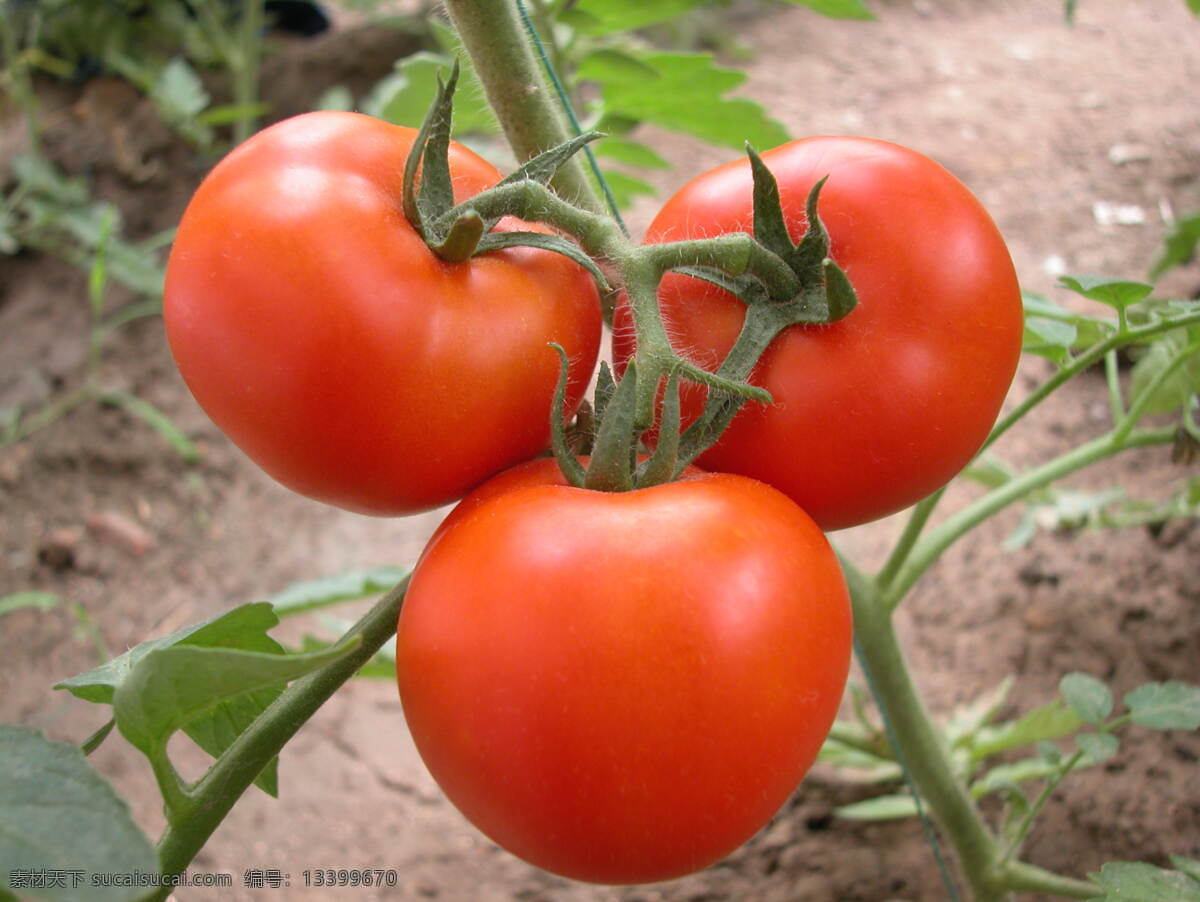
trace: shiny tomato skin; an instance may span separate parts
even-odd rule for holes
[[[540,452],[547,444],[550,406],[559,365],[550,341],[564,346],[573,362],[567,405],[572,411],[582,396],[598,352],[601,324],[595,284],[581,267],[554,253],[524,247],[489,253],[456,265],[432,255],[402,213],[401,174],[416,131],[352,113],[318,112],[287,119],[254,136],[220,162],[201,184],[183,217],[168,265],[164,312],[170,346],[188,387],[215,423],[272,477],[302,494],[352,510],[385,516],[410,513],[455,501],[486,477]],[[499,172],[472,152],[454,143],[449,159],[457,199],[465,199],[500,180]],[[501,228],[537,228],[512,220]]]
[[[808,770],[834,718],[847,679],[852,617],[839,565],[822,533],[796,505],[771,487],[736,475],[693,473],[677,482],[627,493],[600,493],[564,486],[552,461],[535,461],[502,475],[498,490],[486,484],[466,498],[420,560],[402,608],[397,636],[397,670],[401,700],[417,749],[451,802],[486,835],[516,855],[548,871],[590,882],[621,884],[666,880],[709,866],[743,843],[777,811]]]
[[[858,294],[858,307],[846,318],[830,325],[789,327],[770,346],[750,379],[773,393],[774,405],[745,404],[720,442],[697,461],[705,469],[740,473],[767,482],[787,493],[827,531],[855,525],[904,509],[944,485],[975,455],[992,427],[1014,375],[1022,338],[1022,307],[1016,275],[1002,236],[980,203],[953,175],[925,156],[888,142],[852,137],[814,137],[789,143],[761,155],[779,182],[785,217],[795,241],[806,231],[805,202],[812,184],[827,174],[818,209],[831,237],[831,256],[844,268]],[[752,230],[751,173],[745,160],[714,168],[688,183],[664,205],[647,231],[647,244]],[[672,274],[661,284],[659,300],[675,348],[702,365],[714,369],[733,344],[744,316],[744,305],[731,295],[700,280]],[[628,307],[620,307],[614,327],[614,356],[620,364],[635,351]],[[684,398],[685,420],[694,419],[704,402],[704,389],[688,385]]]

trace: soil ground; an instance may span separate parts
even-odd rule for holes
[[[1067,27],[1059,0],[876,0],[877,23],[833,22],[785,5],[735,16],[740,42],[753,51],[745,93],[770,106],[794,134],[869,134],[912,146],[942,161],[982,198],[1006,234],[1025,287],[1071,303],[1053,280],[1062,271],[1141,277],[1159,249],[1166,215],[1200,206],[1200,26],[1180,0],[1080,0],[1076,25]],[[412,562],[440,514],[384,521],[343,513],[293,496],[262,475],[222,438],[191,400],[172,366],[157,318],[121,328],[106,345],[101,380],[159,405],[202,446],[202,463],[189,467],[155,435],[118,410],[86,405],[17,446],[0,449],[0,594],[38,588],[82,605],[108,648],[115,651],[303,580],[359,567]],[[199,900],[623,900],[813,900],[930,902],[950,898],[920,827],[913,821],[861,825],[831,817],[833,806],[866,796],[864,790],[819,767],[770,826],[730,859],[696,876],[645,888],[592,887],[550,877],[506,855],[480,836],[446,803],[414,754],[391,682],[358,681],[346,687],[304,728],[282,756],[280,800],[251,791],[213,838],[193,869],[234,874],[234,890],[179,890],[180,902]],[[917,677],[933,710],[941,713],[1015,675],[1009,714],[1044,702],[1065,672],[1082,669],[1111,682],[1119,693],[1153,678],[1200,682],[1200,530],[1179,522],[1163,530],[1041,535],[1017,552],[1000,548],[1019,517],[1015,510],[979,530],[945,556],[907,602],[899,621]],[[1030,839],[1027,857],[1041,865],[1079,876],[1114,858],[1165,862],[1168,852],[1200,857],[1200,735],[1131,733],[1109,765],[1068,780]],[[65,166],[91,173],[99,195],[119,201],[132,234],[145,235],[175,223],[201,172],[136,94],[114,82],[94,81],[78,88],[45,86],[49,149]],[[42,255],[0,259],[0,405],[37,405],[71,388],[85,357],[86,279],[75,269]],[[95,664],[95,646],[64,607],[48,612],[21,611],[0,619],[0,717],[78,742],[108,715],[49,686]],[[264,83],[278,113],[303,110],[328,83],[371,84],[406,47],[402,35],[350,30],[277,50]],[[1098,434],[1107,413],[1102,379],[1085,376],[1044,407],[996,451],[1011,461],[1028,465]],[[1123,457],[1075,481],[1081,487],[1119,486],[1133,497],[1161,496],[1183,474],[1160,450]],[[152,779],[142,758],[112,738],[92,759],[126,796],[150,836],[163,824]],[[675,136],[650,134],[678,167],[658,180],[665,193],[731,154]],[[304,869],[396,868],[396,889],[305,889]],[[901,525],[895,518],[836,535],[836,544],[864,561],[877,561]],[[241,876],[248,868],[276,868],[292,876],[290,889],[244,889]],[[1164,292],[1191,293],[1200,283],[1200,269],[1174,271],[1162,284]],[[1012,393],[1017,398],[1048,373],[1047,364],[1026,361]],[[1103,221],[1115,205],[1137,206],[1143,221],[1125,226]],[[0,155],[16,148],[12,116],[0,139]],[[642,227],[654,208],[646,201],[629,218]],[[944,506],[951,510],[973,491],[955,487]],[[203,758],[181,745],[180,757],[199,769]]]

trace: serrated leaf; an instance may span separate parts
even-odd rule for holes
[[[657,189],[652,185],[644,181],[617,170],[609,169],[603,169],[603,176],[617,206],[622,209],[628,208],[638,196],[653,196],[658,193]]]
[[[0,616],[19,610],[29,608],[45,611],[53,609],[60,601],[60,597],[52,593],[37,591],[23,591],[0,597]]]
[[[1085,722],[1095,725],[1103,723],[1113,711],[1113,697],[1110,689],[1103,682],[1088,674],[1079,671],[1065,675],[1060,681],[1059,688],[1064,698]]]
[[[613,66],[611,58],[593,54],[584,59],[578,71],[579,79],[598,81],[602,85],[604,114],[650,122],[665,128],[690,134],[717,145],[740,148],[748,141],[760,147],[773,147],[788,140],[787,131],[781,124],[769,118],[758,104],[743,98],[726,98],[726,94],[745,80],[744,73],[716,66],[710,54],[650,53],[636,58],[646,67],[633,74],[628,66]]]
[[[1155,286],[1142,282],[1117,279],[1101,276],[1077,275],[1064,275],[1059,278],[1059,282],[1064,286],[1082,296],[1116,308],[1122,308],[1141,301],[1148,297]]]
[[[159,865],[154,847],[134,822],[127,804],[73,744],[48,740],[38,730],[0,723],[0,825],[0,887],[16,888],[27,897],[55,899],[65,902],[128,902],[146,896],[146,887],[95,887],[86,879],[82,885],[41,889],[22,887],[22,873],[54,871],[93,873],[155,873]]]
[[[1112,758],[1119,749],[1119,738],[1111,733],[1082,733],[1076,737],[1076,743],[1084,755],[1078,765],[1085,766],[1102,763]]]
[[[947,739],[953,744],[973,735],[996,716],[1005,704],[1014,685],[1014,680],[1011,675],[1004,678],[997,686],[970,702],[955,709],[947,721],[944,729]]]
[[[344,601],[362,598],[387,591],[409,575],[411,568],[383,566],[369,569],[358,569],[331,576],[294,583],[266,600],[280,618],[331,605]]]
[[[1197,860],[1178,855],[1170,855],[1169,859],[1176,869],[1196,880],[1200,882],[1200,860]]]
[[[1016,475],[1015,470],[1008,463],[993,455],[985,453],[973,460],[963,472],[962,475],[988,488],[997,488],[1010,482]]]
[[[1134,366],[1131,378],[1130,397],[1135,399],[1148,390],[1166,369],[1172,368],[1154,390],[1144,410],[1145,415],[1170,413],[1185,408],[1192,396],[1200,392],[1200,351],[1188,349],[1196,339],[1191,334],[1193,330],[1179,329],[1171,331],[1154,342]],[[1188,355],[1182,362],[1177,362],[1181,354]]]
[[[118,728],[130,743],[151,757],[161,753],[172,733],[219,706],[232,703],[253,693],[282,690],[283,685],[352,652],[358,641],[350,641],[320,652],[295,655],[278,654],[230,648],[183,645],[155,649],[142,657],[114,692],[113,706]]]
[[[581,2],[566,7],[559,17],[562,22],[588,34],[598,36],[623,33],[679,18],[707,0],[656,0],[652,3],[636,2],[629,0],[581,0]]]
[[[210,97],[196,71],[184,57],[173,57],[161,70],[151,90],[151,96],[162,109],[172,117],[185,118],[194,117],[208,106]]]
[[[835,808],[833,814],[844,819],[860,821],[880,821],[901,819],[916,816],[917,808],[914,798],[909,795],[885,795]]]
[[[1124,702],[1130,713],[1135,724],[1158,730],[1195,730],[1200,728],[1200,688],[1176,681],[1150,683],[1133,690],[1125,695]]]
[[[991,769],[971,784],[970,793],[976,799],[1000,790],[1009,785],[1018,785],[1025,782],[1044,779],[1056,773],[1060,767],[1059,762],[1038,757],[1025,759],[1001,765]]]
[[[1054,700],[1030,712],[1017,720],[983,727],[970,745],[971,758],[978,760],[1018,746],[1034,744],[1041,741],[1057,739],[1076,731],[1084,724],[1079,714],[1059,699]]]
[[[788,2],[810,8],[819,13],[828,17],[844,19],[873,20],[875,17],[868,7],[860,0],[788,0]]]
[[[661,156],[650,146],[637,141],[621,138],[605,137],[593,146],[593,152],[596,156],[626,165],[646,169],[669,169],[671,164]]]
[[[1200,882],[1181,872],[1167,870],[1142,862],[1110,862],[1103,865],[1100,872],[1089,875],[1092,880],[1104,889],[1104,895],[1095,897],[1092,902],[1200,902]]]
[[[446,55],[421,50],[401,60],[393,74],[380,81],[362,101],[361,108],[363,112],[394,123],[413,127],[420,126],[435,96],[438,75],[452,65],[453,59]],[[460,84],[455,96],[453,131],[455,135],[472,134],[496,134],[500,128],[473,73],[465,67],[460,71]]]
[[[1176,221],[1165,240],[1163,252],[1150,269],[1149,277],[1155,281],[1170,269],[1188,263],[1194,258],[1197,246],[1200,242],[1200,212]],[[1196,9],[1200,9],[1200,0],[1194,0]]]

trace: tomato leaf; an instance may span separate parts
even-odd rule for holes
[[[875,16],[861,0],[787,0],[795,5],[805,6],[827,17],[845,19],[873,20]]]
[[[1171,413],[1188,407],[1193,396],[1200,393],[1200,327],[1188,329],[1177,329],[1167,333],[1154,342],[1133,368],[1129,397],[1136,399],[1144,392],[1152,392],[1143,410],[1145,415]]]
[[[1177,681],[1147,683],[1126,694],[1123,699],[1135,724],[1157,730],[1200,730],[1200,688]]]
[[[451,67],[455,58],[466,59],[460,54],[454,56],[422,51],[398,61],[395,73],[383,79],[362,101],[361,111],[387,121],[411,127],[419,127],[437,93],[437,81],[440,74]],[[460,75],[460,89],[456,91],[452,126],[454,134],[475,134],[490,135],[499,132],[495,118],[475,77],[465,65]]]
[[[1077,746],[1083,753],[1083,757],[1079,763],[1082,767],[1102,763],[1112,758],[1119,749],[1119,740],[1117,736],[1110,733],[1093,733],[1081,733],[1076,739]]]
[[[875,821],[896,820],[914,816],[918,813],[916,803],[912,795],[900,795],[886,795],[834,808],[834,814],[842,819],[861,821]]]
[[[1154,286],[1143,282],[1115,279],[1101,276],[1079,275],[1064,275],[1059,278],[1059,283],[1084,297],[1119,309],[1144,300],[1153,290]]]
[[[1088,674],[1080,672],[1074,672],[1062,677],[1059,686],[1063,697],[1086,723],[1097,725],[1103,723],[1113,711],[1113,699],[1111,691],[1104,683]]]
[[[92,873],[156,873],[159,866],[155,848],[133,820],[127,803],[88,762],[79,748],[70,743],[49,740],[36,729],[0,723],[0,828],[0,896],[7,889],[19,892],[22,896],[80,902],[131,902],[146,895],[146,887],[93,887],[86,875]],[[48,870],[67,874],[66,887],[35,888],[34,874],[44,875]],[[79,887],[72,886],[74,873],[83,878]]]
[[[608,136],[599,141],[593,149],[594,155],[622,164],[644,169],[669,169],[671,164],[648,145],[636,141]]]
[[[1165,246],[1162,253],[1152,266],[1148,277],[1155,281],[1168,270],[1187,263],[1194,258],[1197,246],[1200,245],[1200,212],[1176,222],[1165,240]],[[1200,0],[1196,0],[1198,9],[1200,7]]]
[[[387,591],[411,573],[411,568],[385,566],[364,570],[355,570],[319,579],[295,583],[265,600],[274,608],[277,616],[281,618],[332,605],[344,601],[362,598]]]
[[[678,18],[697,6],[701,5],[706,0],[657,0],[651,3],[632,3],[627,0],[583,0],[576,4],[566,6],[559,17],[560,21],[590,35],[600,36],[627,32]]]
[[[644,181],[612,168],[604,168],[602,174],[609,190],[618,207],[623,208],[629,207],[637,196],[652,196],[658,193],[654,186]]]
[[[1100,871],[1089,875],[1090,879],[1104,889],[1104,895],[1094,897],[1093,902],[1200,902],[1200,881],[1185,873],[1165,869],[1141,862],[1110,862],[1103,865]]]
[[[1010,721],[983,727],[969,745],[970,756],[975,760],[980,760],[1003,751],[1020,746],[1060,738],[1077,730],[1084,724],[1079,714],[1060,699],[1054,700],[1032,711],[1015,721]]]
[[[668,129],[694,135],[716,145],[739,148],[749,141],[758,146],[773,147],[788,140],[787,130],[778,122],[768,117],[761,106],[745,98],[731,98],[724,96],[746,79],[742,72],[717,66],[710,54],[669,53],[614,54],[607,52],[590,54],[579,64],[578,79],[597,82],[602,86],[603,108],[599,128],[606,131],[604,119],[611,116],[649,122]]]
[[[33,608],[42,611],[47,611],[56,607],[60,600],[59,596],[51,593],[36,591],[23,591],[0,597],[0,616],[22,609]]]

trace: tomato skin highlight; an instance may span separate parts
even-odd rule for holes
[[[170,346],[189,389],[215,423],[272,477],[297,492],[350,510],[381,515],[408,514],[454,501],[486,478],[545,449],[550,409],[559,363],[548,342],[561,343],[573,361],[566,406],[572,413],[582,397],[598,353],[601,325],[596,289],[587,271],[559,255],[529,248],[506,249],[453,265],[436,258],[404,217],[401,207],[402,173],[416,131],[353,113],[318,112],[287,119],[255,135],[220,162],[201,184],[183,217],[168,265],[163,312]],[[473,152],[452,143],[450,161],[456,199],[462,200],[498,182],[501,174]],[[535,230],[539,227],[506,219],[500,228]]]
[[[591,882],[622,884],[666,880],[709,866],[742,844],[775,814],[809,768],[836,715],[849,667],[851,620],[847,592],[836,558],[812,520],[777,490],[743,477],[695,472],[677,482],[627,493],[602,493],[564,486],[553,461],[534,461],[504,475],[500,491],[485,484],[429,546],[415,572],[398,622],[396,667],[402,704],[418,750],[449,799],[485,834],[516,855],[548,871]]]
[[[806,231],[805,202],[812,185],[828,174],[817,209],[831,237],[831,256],[846,272],[859,295],[858,307],[842,320],[825,326],[789,326],[766,350],[750,380],[773,393],[774,405],[745,404],[718,443],[697,460],[704,469],[738,473],[765,481],[791,496],[825,531],[852,526],[904,509],[944,485],[972,459],[993,425],[1015,373],[1023,330],[1022,305],[1016,275],[1003,238],[978,200],[951,174],[927,157],[894,144],[864,138],[816,137],[792,142],[761,154],[779,183],[784,214],[794,241]],[[735,231],[753,232],[750,165],[744,159],[715,168],[687,184],[665,204],[646,232],[646,243],[708,237]],[[715,368],[733,344],[745,315],[742,301],[701,280],[670,273],[660,287],[659,300],[674,347],[704,367]],[[614,357],[619,370],[635,350],[628,304],[618,306],[614,327]],[[685,424],[697,418],[705,399],[704,388],[685,383],[682,401]]]

